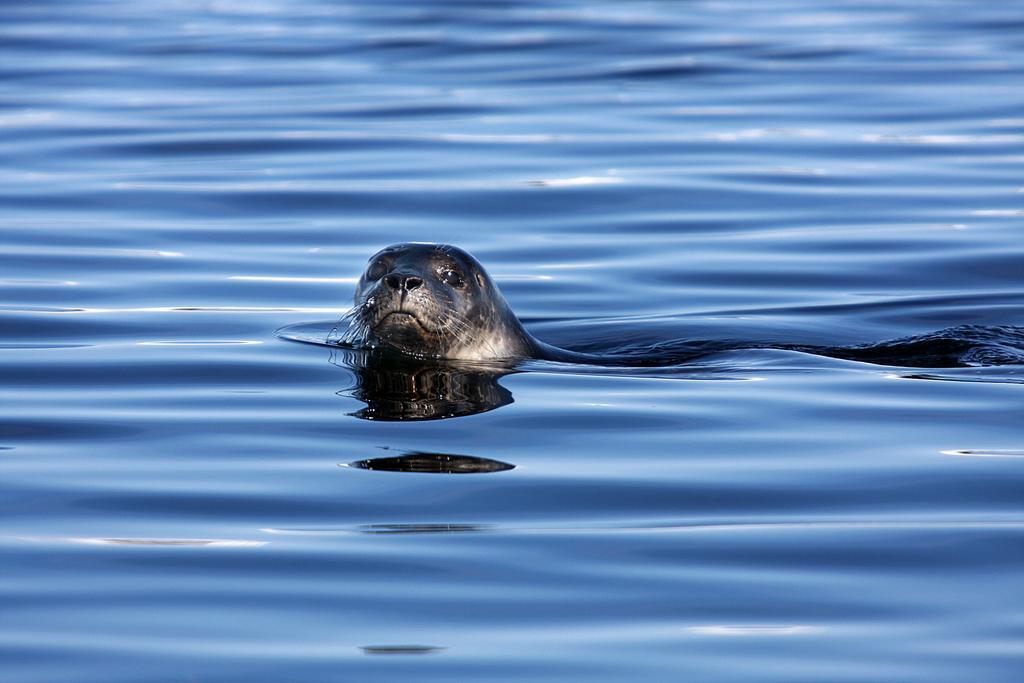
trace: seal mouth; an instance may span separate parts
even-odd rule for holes
[[[408,327],[413,327],[424,333],[428,333],[428,329],[423,325],[418,316],[409,311],[401,310],[396,310],[389,312],[374,325],[374,329],[391,326]]]

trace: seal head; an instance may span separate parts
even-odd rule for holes
[[[489,276],[479,262],[466,252],[454,246],[429,244],[398,244],[383,249],[371,258],[358,283],[355,294],[355,307],[350,314],[350,326],[343,338],[345,342],[370,348],[385,347],[419,358],[462,360],[500,360],[536,356],[536,343],[524,329]]]

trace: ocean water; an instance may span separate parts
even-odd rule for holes
[[[142,3],[35,1],[0,5],[0,555],[0,681],[14,683],[168,683],[408,681],[596,681],[1016,683],[1024,670],[1024,379],[1024,15],[1018,2],[931,0],[596,2],[161,0]],[[505,370],[373,364],[363,353],[318,344],[351,305],[354,282],[375,250],[402,240],[456,243],[483,262],[530,331],[544,341],[585,352],[707,350],[661,367],[630,368],[529,361]]]

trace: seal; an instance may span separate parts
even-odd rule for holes
[[[354,298],[355,307],[346,315],[350,325],[340,340],[344,343],[365,348],[388,348],[416,358],[473,361],[492,361],[558,357],[561,351],[535,339],[526,331],[482,265],[464,250],[450,245],[407,243],[387,247],[372,256],[357,285]]]
[[[449,245],[412,243],[392,245],[372,256],[355,290],[355,306],[345,317],[350,324],[340,341],[353,347],[383,352],[396,351],[408,358],[436,361],[487,361],[492,365],[503,362],[509,370],[519,360],[536,359],[614,367],[647,367],[676,365],[722,351],[764,349],[785,350],[881,365],[911,367],[955,367],[1020,363],[1024,357],[1024,327],[993,327],[961,326],[926,335],[863,345],[830,347],[800,344],[681,339],[638,348],[621,347],[612,353],[592,354],[563,349],[542,342],[527,332],[481,264],[464,250]],[[458,381],[466,400],[437,406],[430,414],[435,416],[461,410],[462,404],[478,406],[502,402],[488,390],[488,382]]]
[[[950,368],[1024,363],[1024,326],[959,326],[924,335],[858,345],[831,346],[735,340],[674,339],[653,343],[622,343],[599,354],[567,350],[540,341],[527,332],[481,264],[466,251],[450,245],[409,243],[390,246],[372,256],[356,287],[353,309],[334,327],[349,322],[340,339],[328,334],[326,343],[368,352],[364,368],[357,369],[359,379],[356,394],[369,407],[357,416],[381,420],[438,419],[490,410],[512,402],[511,395],[498,384],[500,376],[518,371],[520,361],[537,359],[613,369],[674,367],[699,361],[719,352],[746,350],[790,351],[870,364],[899,367]],[[450,361],[479,361],[483,366]]]

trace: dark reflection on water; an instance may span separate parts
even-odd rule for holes
[[[348,464],[348,466],[361,469],[381,471],[454,474],[498,472],[514,469],[515,465],[485,458],[473,456],[420,452],[413,452],[400,456],[360,460]]]
[[[331,363],[341,365],[355,373],[356,387],[343,392],[365,403],[365,407],[351,414],[361,419],[383,421],[404,421],[433,420],[467,416],[492,410],[513,403],[512,394],[499,384],[500,377],[511,372],[511,367],[489,366],[477,366],[439,361],[433,362],[416,360],[378,352],[352,352],[340,350],[332,352]]]
[[[418,655],[436,653],[442,651],[447,648],[434,646],[420,645],[373,645],[371,646],[361,646],[360,649],[367,654],[374,655]]]

